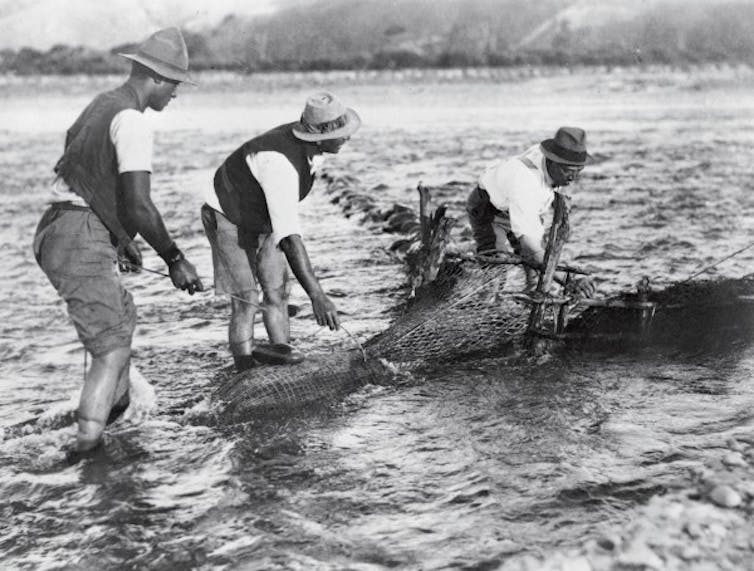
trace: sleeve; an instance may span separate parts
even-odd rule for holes
[[[248,155],[246,161],[252,173],[262,188],[267,204],[273,232],[273,238],[276,245],[285,237],[295,234],[302,235],[298,213],[299,195],[299,176],[294,166],[282,153],[271,151],[264,151]]]
[[[508,209],[508,194],[506,190],[507,185],[506,166],[506,161],[501,161],[489,167],[480,178],[480,182],[489,195],[490,203],[499,210],[503,211]]]
[[[508,183],[508,195],[511,230],[515,236],[519,237],[525,234],[537,242],[543,238],[544,228],[541,218],[540,209],[537,200],[537,181],[528,170],[521,169],[512,173]]]
[[[135,171],[145,171],[152,172],[153,140],[153,131],[148,119],[144,114],[134,109],[127,109],[116,114],[110,125],[110,139],[115,147],[119,174]]]

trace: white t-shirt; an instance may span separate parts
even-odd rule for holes
[[[511,230],[516,237],[526,235],[539,242],[544,233],[543,217],[550,209],[554,196],[552,181],[545,167],[545,157],[537,144],[518,156],[491,164],[480,176],[478,183],[489,195],[491,204],[500,210],[509,211]]]
[[[111,122],[109,131],[110,139],[115,148],[119,174],[136,171],[152,171],[153,147],[153,131],[151,123],[143,113],[134,109],[125,109],[114,116]],[[62,179],[56,178],[52,191],[52,201],[69,201],[75,204],[86,206],[85,201],[71,190]]]
[[[293,234],[303,235],[298,214],[299,196],[299,175],[295,168],[285,155],[276,151],[260,151],[246,156],[246,162],[250,171],[261,187],[265,196],[272,226],[274,243],[278,244],[282,239]],[[213,208],[223,212],[214,190],[210,187],[205,195],[206,203]],[[310,172],[314,173],[321,168],[325,158],[321,155],[315,155],[310,161]]]

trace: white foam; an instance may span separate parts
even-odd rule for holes
[[[149,417],[155,408],[157,403],[156,393],[154,387],[141,373],[134,364],[131,364],[130,371],[130,385],[129,392],[130,404],[122,417],[122,421],[132,424],[143,424]]]
[[[42,428],[58,425],[61,419],[71,414],[78,409],[79,401],[79,393],[78,391],[66,401],[59,402],[52,405],[38,417],[36,424],[37,428]]]

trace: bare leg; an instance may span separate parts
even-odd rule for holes
[[[271,343],[288,343],[290,340],[290,323],[288,313],[288,297],[285,286],[267,289],[263,282],[264,297],[263,306],[265,309],[263,316],[264,323]]]
[[[129,392],[130,384],[130,351],[129,356],[118,379],[113,401],[116,402]]]
[[[290,327],[288,309],[289,290],[287,276],[287,263],[283,254],[276,246],[271,235],[266,235],[254,259],[249,259],[263,293],[263,320],[271,343],[282,343],[287,344],[290,340]]]
[[[243,302],[237,299],[231,298],[231,316],[229,326],[229,341],[231,352],[234,357],[251,355],[253,347],[253,332],[256,309],[253,305]],[[256,291],[246,292],[238,296],[256,303]]]
[[[127,371],[130,357],[130,347],[124,347],[115,349],[103,355],[93,358],[92,366],[89,370],[82,390],[78,412],[78,425],[77,448],[80,452],[92,449],[100,442],[110,410],[116,397],[116,389],[124,377],[127,383],[128,375]]]

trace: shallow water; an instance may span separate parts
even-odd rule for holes
[[[156,389],[156,402],[146,395],[140,407],[154,409],[147,420],[114,426],[101,456],[68,467],[61,449],[75,434],[70,426],[0,442],[0,560],[10,568],[231,568],[268,569],[495,568],[512,554],[572,545],[631,518],[632,510],[652,495],[685,483],[687,471],[754,419],[754,350],[750,339],[691,352],[658,348],[612,353],[554,353],[538,364],[518,365],[495,359],[466,363],[397,388],[367,386],[343,401],[263,425],[205,426],[208,394],[230,362],[225,349],[227,303],[208,294],[189,297],[173,290],[157,275],[126,277],[139,309],[133,362]],[[365,126],[327,167],[332,174],[351,174],[381,205],[416,204],[416,182],[427,183],[460,219],[466,194],[487,161],[519,151],[567,123],[585,127],[598,160],[575,188],[568,260],[592,269],[605,296],[632,286],[645,274],[660,288],[750,243],[754,204],[749,161],[754,140],[754,73],[743,68],[471,77],[445,73],[364,75],[349,74],[206,78],[200,88],[187,90],[159,118],[153,195],[182,248],[209,282],[212,266],[197,212],[214,168],[238,143],[269,126],[295,118],[310,87],[329,85],[361,113]],[[67,404],[81,386],[83,354],[60,301],[33,260],[30,244],[67,126],[92,94],[110,80],[93,80],[5,80],[0,123],[3,210],[0,216],[5,301],[0,309],[0,421],[5,427]],[[401,266],[386,251],[394,237],[345,218],[320,189],[303,204],[307,246],[326,290],[332,293],[350,333],[363,340],[386,327],[403,293]],[[293,298],[306,309],[291,324],[298,344],[309,351],[353,346],[349,337],[317,328],[300,287]],[[753,271],[754,251],[750,250],[720,265],[712,275],[739,277]],[[145,266],[158,269],[162,263],[145,249]],[[455,231],[460,244],[469,244],[463,221]]]

